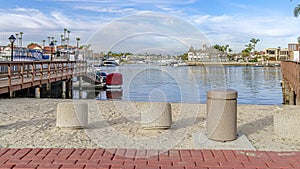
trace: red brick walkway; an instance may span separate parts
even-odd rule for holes
[[[94,169],[98,168],[109,169],[119,169],[123,168],[128,169],[207,169],[267,169],[271,168],[276,169],[286,169],[295,168],[300,169],[300,152],[274,152],[252,151],[211,150],[171,150],[167,151],[149,150],[115,149],[61,149],[55,148],[33,149],[26,148],[22,149],[0,149],[0,169],[83,169]]]

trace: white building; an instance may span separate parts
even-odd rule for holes
[[[205,45],[204,44],[202,49],[195,50],[192,46],[189,50],[188,53],[188,61],[222,61],[227,60],[227,57],[219,51],[212,47],[208,47]]]

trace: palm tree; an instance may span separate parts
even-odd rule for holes
[[[68,35],[68,40],[69,38],[69,34],[72,32],[69,30],[67,31]]]
[[[63,41],[64,35],[60,35],[61,39],[61,45],[62,47],[62,43]]]
[[[245,45],[246,49],[250,51],[253,49],[253,44],[249,43],[248,45]]]
[[[48,37],[48,44],[50,44],[50,38],[52,37],[48,36],[47,39]]]
[[[77,44],[77,48],[78,50],[80,38],[78,36],[76,39]]]
[[[64,38],[66,38],[66,34],[67,30],[68,29],[64,28]]]
[[[16,47],[18,47],[18,42],[19,40],[18,35],[20,34],[16,33]]]
[[[70,39],[69,38],[71,31],[69,30],[67,31],[68,35],[67,42],[69,45],[69,41]]]
[[[250,43],[252,43],[254,51],[254,56],[256,52],[255,49],[256,44],[261,40],[259,39],[251,38],[250,41]]]
[[[23,32],[20,32],[20,37],[21,35],[20,40],[20,47],[22,47],[22,44]]]

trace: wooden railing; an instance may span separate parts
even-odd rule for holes
[[[69,79],[75,76],[85,75],[87,71],[87,63],[82,61],[36,61],[32,62],[0,62],[0,94],[10,92],[35,86],[63,80]]]
[[[284,97],[288,97],[288,102],[294,104],[300,104],[300,62],[287,61],[283,61],[281,62],[281,66],[283,81],[283,93]]]

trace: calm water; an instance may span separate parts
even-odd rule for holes
[[[158,101],[179,102],[206,103],[206,94],[208,90],[219,88],[231,88],[238,91],[238,104],[251,104],[274,105],[282,104],[282,96],[280,83],[281,79],[281,72],[280,67],[225,67],[221,66],[187,67],[154,66],[154,65],[129,65],[112,68],[115,70],[105,70],[108,72],[112,71],[123,73],[123,83],[122,100],[143,101]],[[104,96],[106,92],[101,92],[97,97],[97,99],[108,99]]]

